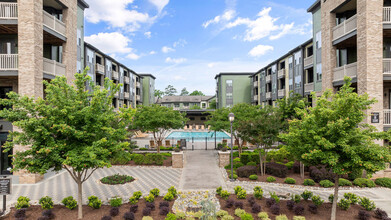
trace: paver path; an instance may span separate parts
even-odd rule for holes
[[[222,174],[218,166],[217,157],[217,152],[213,150],[197,150],[193,151],[185,151],[185,162],[183,170],[179,190],[214,190],[220,186],[225,186],[225,182]]]

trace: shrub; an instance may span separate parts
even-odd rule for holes
[[[345,199],[350,200],[351,204],[353,204],[353,205],[358,203],[358,200],[359,198],[356,194],[352,193],[345,193],[344,196]]]
[[[251,214],[247,213],[245,213],[239,217],[241,218],[239,219],[244,220],[254,220]]]
[[[124,184],[128,182],[131,182],[135,179],[131,176],[125,175],[115,174],[110,176],[104,177],[100,180],[102,184],[115,185]]]
[[[275,219],[278,220],[289,220],[287,216],[285,215],[279,215],[278,217],[277,215]]]
[[[169,203],[166,201],[161,202],[159,204],[159,208],[164,207],[169,207]]]
[[[234,200],[230,199],[226,201],[225,207],[228,208],[232,208],[234,205]]]
[[[169,192],[162,198],[166,201],[170,201],[174,199],[174,196]]]
[[[363,170],[361,169],[357,169],[359,170],[354,170],[350,173],[348,175],[348,179],[353,181],[354,180],[358,178],[362,178],[363,174]]]
[[[254,197],[258,199],[262,199],[263,197],[263,190],[261,191],[254,191]]]
[[[276,204],[276,201],[272,198],[267,198],[266,201],[266,205],[269,209],[272,205]]]
[[[296,203],[299,203],[301,199],[301,196],[297,194],[292,194],[291,199],[293,201]]]
[[[115,198],[111,198],[109,201],[110,206],[114,207],[118,207],[122,205],[122,198],[120,197],[113,197]]]
[[[288,171],[287,166],[272,162],[270,162],[266,164],[266,174],[267,174],[282,178],[285,178],[287,174],[287,169]]]
[[[263,190],[261,186],[256,186],[253,188],[254,192],[257,191],[262,191],[263,193]]]
[[[246,199],[247,193],[246,195],[246,190],[242,189],[244,190],[239,191],[237,194],[237,198],[240,199]]]
[[[155,204],[152,202],[147,202],[146,205],[146,207],[150,208],[152,211],[155,210]]]
[[[153,220],[153,218],[149,216],[145,216],[141,219],[144,220]]]
[[[132,204],[137,204],[138,200],[136,197],[133,196],[129,198],[129,203]]]
[[[119,208],[117,207],[112,207],[110,210],[110,216],[114,217],[118,215],[119,213]]]
[[[369,187],[371,188],[376,186],[374,182],[372,180],[364,178],[356,178],[353,182],[354,185],[361,187]]]
[[[324,203],[324,200],[321,199],[320,196],[312,196],[312,201],[315,205],[319,207],[320,206]]]
[[[221,186],[216,189],[216,194],[221,196],[222,187]]]
[[[384,219],[388,218],[388,216],[387,212],[386,212],[383,210],[379,208],[377,208],[374,212],[376,218],[379,219]]]
[[[37,219],[38,220],[51,220],[46,216],[42,216]]]
[[[251,162],[255,163],[255,165],[259,163],[259,154],[255,152],[256,153],[250,152],[245,152],[241,154],[240,158],[240,162],[243,164],[249,165],[247,164]]]
[[[295,214],[296,215],[302,215],[304,212],[304,207],[302,205],[298,204],[294,206],[293,211]]]
[[[317,206],[313,204],[309,204],[308,206],[308,210],[313,214],[317,214],[318,212],[318,206]]]
[[[300,162],[299,161],[295,161],[293,164],[293,165],[292,169],[293,167],[293,172],[299,174],[300,172]]]
[[[138,209],[138,205],[131,205],[129,209],[130,212],[136,213]]]
[[[218,212],[217,210],[216,216],[221,218],[222,217],[229,214],[228,213],[228,212],[224,210],[219,210]]]
[[[68,208],[68,209],[72,210],[77,207],[77,202],[72,196],[68,196],[70,197],[67,197],[62,200],[62,204]]]
[[[295,184],[296,182],[296,180],[292,178],[289,178],[289,177],[285,179],[284,182],[284,183],[291,184]]]
[[[339,186],[352,186],[352,183],[348,180],[343,178],[339,178]]]
[[[315,181],[311,179],[305,179],[303,185],[308,186],[314,186],[315,185]]]
[[[175,187],[173,186],[171,186],[168,190],[168,192],[172,194],[174,198],[177,196],[177,191]]]
[[[360,220],[369,220],[371,217],[370,213],[364,210],[360,210],[359,213],[359,215],[358,216]]]
[[[266,181],[269,182],[275,182],[276,180],[274,177],[270,176],[268,177],[267,177]]]
[[[151,154],[146,154],[144,160],[144,164],[148,164],[163,165],[164,157],[163,155],[155,153]]]
[[[221,193],[221,197],[224,199],[227,199],[230,195],[230,194],[227,190],[223,190]]]
[[[147,195],[149,196],[144,197],[147,203],[148,202],[154,202],[155,197],[151,194]]]
[[[123,217],[124,219],[125,220],[135,220],[135,217],[133,212],[126,212]]]
[[[14,216],[16,219],[23,218],[27,217],[26,216],[26,209],[24,208],[20,209],[19,209],[15,211]]]
[[[255,166],[258,164],[255,162],[251,161],[249,162],[245,165],[251,166]]]
[[[144,155],[140,154],[134,154],[133,156],[132,154],[133,161],[136,163],[134,164],[141,165],[144,163],[144,157],[145,159]]]
[[[142,212],[143,216],[149,216],[150,215],[152,210],[150,209],[152,208],[146,207],[145,207]]]
[[[244,209],[243,208],[243,202],[237,201],[239,202],[234,202],[235,209],[236,208]]]
[[[162,207],[159,212],[160,215],[164,215],[165,216],[170,212],[170,208],[168,207]]]
[[[291,200],[288,200],[286,204],[286,205],[288,209],[289,210],[293,210],[294,206],[295,206],[295,202]]]
[[[337,203],[338,207],[339,207],[344,210],[348,210],[349,209],[351,204],[350,200],[344,199],[342,199]]]
[[[252,213],[259,213],[261,210],[261,206],[260,205],[255,203],[255,204],[252,205]]]
[[[125,151],[120,151],[116,153],[115,153],[113,158],[111,160],[111,164],[114,165],[124,165],[128,163],[128,162],[132,160],[131,159],[132,157],[130,153]]]
[[[391,178],[384,177],[386,178],[379,178],[375,180],[375,182],[377,185],[389,188],[391,188]]]
[[[255,201],[255,197],[252,196],[247,199],[248,202],[251,206],[255,204],[256,202]]]
[[[270,219],[269,218],[268,213],[266,212],[259,212],[261,213],[257,213],[259,214],[257,215],[259,219],[264,220]]]
[[[277,215],[281,214],[280,213],[280,208],[279,204],[273,204],[270,208],[272,214]]]
[[[112,217],[110,216],[104,216],[100,219],[103,220],[112,220]]]
[[[310,199],[312,199],[310,198],[314,195],[313,194],[311,191],[305,190],[301,195],[302,198],[306,201]]]
[[[305,220],[307,219],[303,216],[295,216],[294,215],[293,220]]]
[[[179,219],[185,219],[186,218],[186,214],[182,212],[177,212],[176,214],[176,218]]]
[[[138,201],[140,199],[142,195],[141,191],[137,191],[133,193],[133,197],[135,197]]]
[[[89,198],[88,196],[88,206],[89,206],[95,209],[99,209],[101,207],[102,203],[102,202],[98,197],[94,196],[90,196]]]
[[[239,208],[235,209],[235,210],[234,214],[239,217],[247,212],[244,212],[246,211],[242,209],[242,208]]]
[[[39,201],[40,206],[41,204],[42,209],[52,209],[54,204],[51,197],[47,196],[44,197],[42,197]]]
[[[285,164],[285,166],[290,170],[293,168],[294,162],[295,161],[291,161]]]
[[[234,169],[240,168],[240,167],[244,166],[244,164],[240,162],[239,163],[235,163],[233,166]],[[230,169],[230,166],[229,167]]]
[[[250,175],[249,178],[251,180],[257,180],[258,178],[258,176],[256,175]]]
[[[371,211],[375,209],[376,207],[375,203],[371,200],[366,197],[361,197],[359,203],[362,207],[368,211]]]
[[[226,215],[222,217],[221,220],[235,220],[233,219],[235,218],[230,215]]]
[[[257,173],[257,167],[253,166],[246,166],[248,165],[237,168],[236,172],[239,177],[243,177],[247,178],[252,175],[256,175]]]
[[[332,203],[333,203],[334,198],[334,194],[330,194],[328,198],[329,202]]]
[[[319,169],[313,166],[311,167],[310,168],[310,176],[315,182],[319,182],[323,180],[328,180],[334,182],[336,176],[335,175],[331,170],[328,170],[324,168]]]
[[[153,195],[155,197],[159,196],[160,192],[161,191],[157,188],[153,188],[155,189],[150,190],[150,195]]]
[[[236,186],[234,187],[235,195],[239,194],[237,193],[239,192],[244,189],[240,186]]]
[[[17,203],[15,206],[16,209],[21,209],[28,208],[30,205],[29,201],[31,200],[27,197],[21,196],[19,198],[18,196]]]
[[[271,198],[277,203],[281,202],[280,201],[280,198],[277,196],[275,192],[271,193],[270,191],[269,193]]]
[[[327,180],[323,180],[319,182],[320,185],[325,188],[329,188],[334,186],[334,183],[330,182],[332,181]]]
[[[46,210],[45,209],[42,213],[42,216],[44,216],[48,218],[49,219],[54,219],[55,217],[55,216],[52,210],[50,209]]]

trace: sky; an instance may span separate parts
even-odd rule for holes
[[[271,62],[312,37],[312,15],[306,9],[313,4],[314,0],[216,0],[86,0],[91,7],[85,11],[85,41],[93,45],[116,59],[137,73],[150,73],[156,77],[155,88],[163,91],[169,85],[173,85],[179,92],[184,88],[191,92],[195,90],[200,90],[207,95],[214,95],[216,84],[214,77],[221,72],[255,72]]]

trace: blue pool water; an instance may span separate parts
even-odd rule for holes
[[[175,132],[171,132],[166,138],[167,139],[185,139],[190,140],[194,138],[195,141],[204,141],[205,139],[206,138],[211,141],[215,139],[215,133],[214,131],[208,132],[193,132],[177,131],[173,131]],[[216,132],[216,138],[217,140],[228,139],[231,137],[226,134],[227,133],[221,132]]]

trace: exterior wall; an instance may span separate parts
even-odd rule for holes
[[[318,55],[316,47],[316,32],[317,34],[320,30],[321,32],[321,10],[319,9],[313,13],[313,45],[314,53],[313,51],[314,65],[314,87],[314,91],[318,92],[321,91],[322,91],[322,80],[317,80],[316,67],[318,63],[321,63],[321,55],[318,59],[317,55]]]
[[[78,7],[77,10],[77,36],[79,39],[80,36],[80,46],[79,44],[79,40],[78,40],[77,45],[77,70],[75,71],[79,72],[83,71],[84,67],[84,61],[85,63],[84,56],[84,11],[82,8]]]
[[[152,78],[145,76],[144,76],[142,80],[143,90],[143,105],[150,106],[148,105],[154,104],[149,101],[151,101],[150,98],[150,79]]]
[[[251,80],[250,75],[224,75],[220,76],[220,80],[219,104],[219,108],[226,107],[227,105],[226,98],[225,93],[226,95],[226,80],[233,80],[233,92],[232,90],[233,98],[233,105],[235,105],[241,103],[251,103],[251,97],[248,95],[251,94]]]

